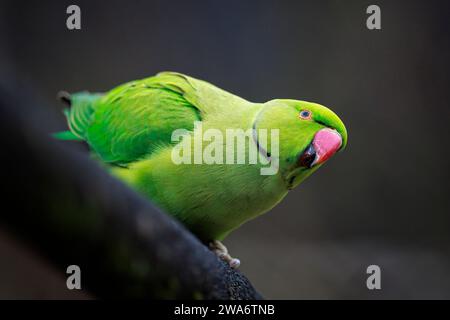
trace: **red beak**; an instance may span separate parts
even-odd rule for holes
[[[315,135],[311,143],[302,154],[299,158],[298,162],[300,166],[310,168],[316,164],[320,164],[326,161],[338,151],[342,144],[342,136],[335,130],[326,128],[318,131]]]
[[[312,144],[316,152],[316,157],[311,166],[322,163],[326,161],[338,151],[342,144],[342,138],[340,134],[335,130],[330,129],[326,128],[322,129],[315,134]]]

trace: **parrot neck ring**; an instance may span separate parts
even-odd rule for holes
[[[257,125],[259,121],[261,116],[266,108],[270,107],[266,105],[263,109],[258,112],[255,116],[252,123],[252,135],[253,141],[255,144],[260,155],[264,157],[268,162],[271,162],[272,158],[270,152],[266,150],[266,148],[259,143],[257,129],[258,131]]]
[[[311,168],[315,165],[323,163],[336,153],[342,145],[342,137],[336,130],[328,128],[324,128],[316,132],[312,141],[299,156],[297,162],[298,166],[302,167]]]
[[[256,125],[256,121],[253,122],[252,131],[252,136],[253,140],[256,145],[258,151],[269,163],[271,160],[271,154],[262,146],[260,144],[258,140],[258,137]]]

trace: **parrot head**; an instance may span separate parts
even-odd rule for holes
[[[279,129],[279,171],[288,189],[294,188],[336,153],[344,149],[347,143],[347,132],[343,123],[335,113],[326,107],[318,104],[304,101],[281,99],[276,99],[265,103],[255,120],[254,129]],[[266,154],[272,154],[269,147]]]

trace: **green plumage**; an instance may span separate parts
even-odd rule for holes
[[[70,132],[56,134],[59,139],[81,139],[86,141],[94,152],[102,161],[111,165],[111,173],[142,193],[167,212],[180,220],[203,240],[221,240],[230,232],[246,221],[269,210],[285,196],[289,189],[293,188],[321,165],[309,169],[301,168],[297,165],[298,156],[311,142],[316,132],[325,127],[333,128],[342,136],[344,148],[347,136],[344,125],[332,111],[317,104],[294,100],[273,100],[263,104],[249,102],[203,81],[179,73],[165,72],[152,77],[124,84],[104,94],[77,93],[71,96],[71,108],[65,112]],[[193,138],[201,133],[194,129],[194,122],[201,121],[204,131],[211,127],[225,133],[226,129],[235,128],[246,130],[254,127],[256,119],[258,128],[280,129],[279,172],[275,175],[260,175],[261,164],[175,164],[172,160],[172,152],[175,145],[171,140],[173,131],[182,128],[188,130],[187,134]],[[306,108],[314,114],[312,121],[299,121],[298,112]]]

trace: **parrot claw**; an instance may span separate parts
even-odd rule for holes
[[[231,268],[235,269],[239,267],[240,265],[240,260],[236,258],[231,257],[227,249],[220,241],[216,240],[213,241],[209,243],[209,248],[221,259],[227,262]]]
[[[236,258],[232,258],[229,262],[230,267],[234,269],[237,269],[240,265],[240,260]]]

